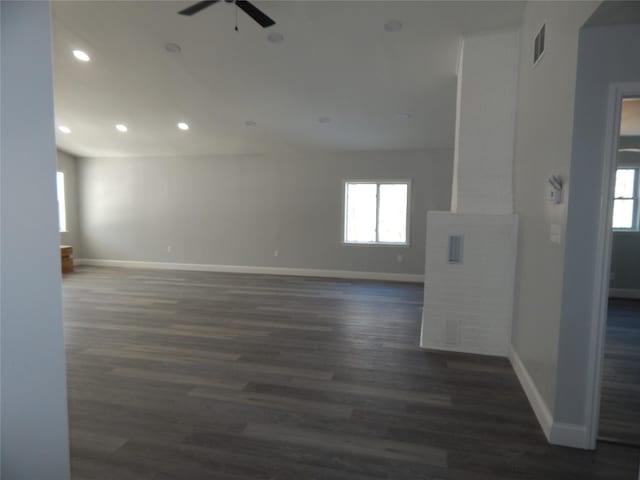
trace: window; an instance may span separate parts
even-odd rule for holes
[[[638,168],[618,168],[616,172],[614,195],[613,222],[612,227],[617,230],[628,230],[637,231],[639,226],[638,223],[638,202],[639,198],[638,191]]]
[[[358,182],[347,181],[345,185],[345,209],[344,242],[352,244],[383,244],[408,245],[408,212],[409,182],[399,182],[395,181],[383,182],[366,181]]]
[[[65,187],[64,184],[64,173],[59,171],[57,174],[57,201],[58,205],[59,225],[59,232],[67,232],[66,217]]]

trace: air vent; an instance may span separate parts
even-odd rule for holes
[[[457,264],[462,263],[463,243],[463,235],[449,235],[449,242],[448,263],[453,264]]]
[[[543,24],[535,37],[534,46],[533,65],[535,66],[539,61],[543,55],[545,50],[545,40],[546,24]]]

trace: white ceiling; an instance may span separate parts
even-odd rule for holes
[[[71,135],[56,131],[58,146],[80,156],[175,155],[258,153],[293,148],[345,150],[375,150],[452,148],[455,110],[455,69],[461,35],[517,26],[521,20],[523,3],[506,2],[291,1],[255,3],[278,23],[265,31],[242,12],[238,12],[239,32],[234,31],[235,6],[221,2],[189,18],[175,12],[194,2],[154,1],[55,1],[52,5],[56,122],[71,127]],[[403,22],[401,32],[387,33],[382,26],[392,18]],[[92,57],[89,63],[78,62],[71,54],[73,47],[83,49]],[[282,44],[267,43],[266,36],[274,30],[285,35]],[[167,42],[180,44],[182,53],[170,54],[164,49]],[[114,129],[115,123],[126,123],[130,131],[124,135]],[[186,133],[175,128],[178,121],[186,121],[192,128]],[[331,117],[329,124],[316,121],[320,116]],[[408,120],[396,117],[404,111],[412,115]],[[244,125],[249,120],[257,122],[255,126]]]

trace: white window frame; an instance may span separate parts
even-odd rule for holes
[[[66,191],[64,171],[57,171],[56,178],[56,197],[58,210],[59,230],[60,233],[68,233],[67,227],[66,202]],[[60,184],[62,184],[62,192],[60,192]]]
[[[633,213],[632,226],[629,228],[611,228],[616,232],[636,232],[640,231],[639,210],[639,204],[640,196],[639,192],[640,184],[639,186],[640,178],[640,167],[636,165],[626,165],[622,164],[617,166],[615,172],[619,170],[635,170],[633,197],[614,197],[613,205],[615,205],[616,200],[633,200]],[[614,193],[615,191],[615,180],[614,182]]]
[[[410,247],[410,230],[412,187],[410,179],[380,180],[374,180],[344,179],[342,187],[343,215],[341,243],[346,246],[371,246],[382,247],[386,246],[399,247]],[[376,241],[370,242],[361,242],[347,241],[346,237],[347,231],[347,222],[348,218],[347,211],[348,206],[347,191],[348,184],[372,184],[377,186],[376,199]],[[379,196],[380,185],[386,184],[405,184],[407,187],[407,193],[406,224],[405,242],[384,242],[378,240],[379,207],[380,195]]]

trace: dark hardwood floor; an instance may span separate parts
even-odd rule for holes
[[[604,444],[594,452],[548,446],[507,359],[420,351],[418,347],[422,285],[249,275],[152,271],[80,267],[64,281],[72,471],[73,479],[200,480],[289,480],[443,479],[456,480],[538,479],[551,480],[636,480],[639,449]]]
[[[610,299],[608,313],[604,360],[599,435],[601,439],[640,446],[640,300]]]

